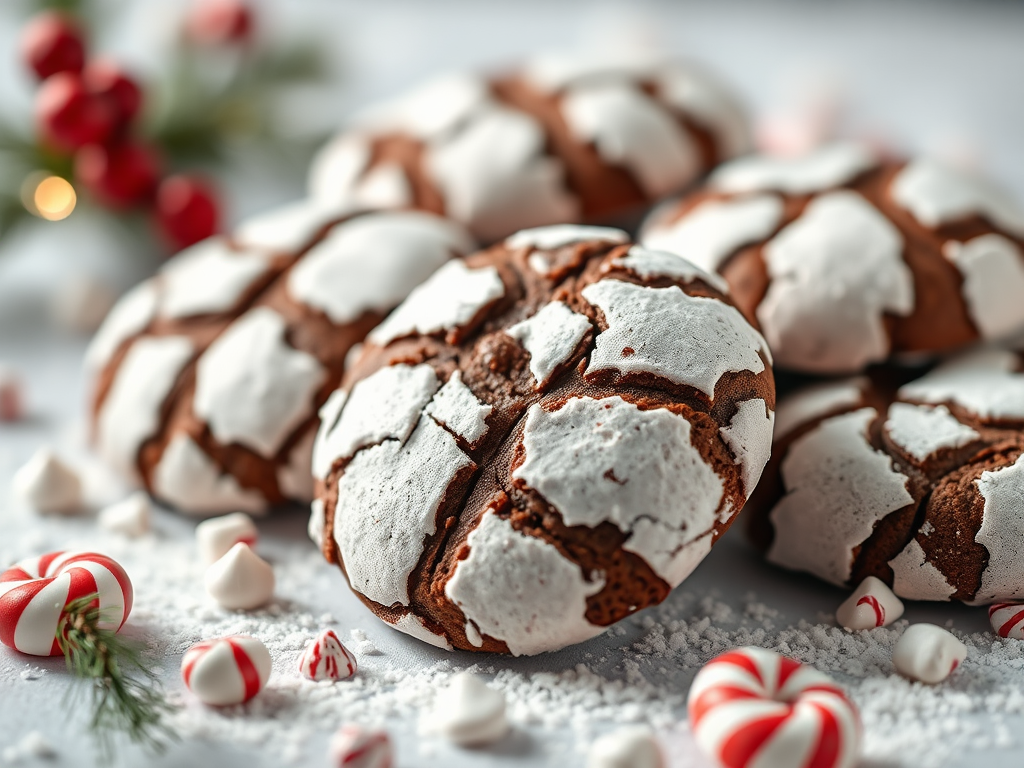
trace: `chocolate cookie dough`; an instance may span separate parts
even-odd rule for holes
[[[723,280],[671,255],[633,245],[621,230],[562,225],[519,232],[490,249],[444,266],[369,334],[364,349],[324,408],[312,462],[319,486],[309,530],[328,560],[339,565],[357,594],[382,620],[437,646],[532,655],[584,640],[638,610],[659,602],[692,571],[731,522],[756,484],[768,456],[774,417],[774,388],[767,344],[729,300]]]
[[[795,160],[753,156],[727,163],[713,173],[702,191],[659,207],[645,223],[640,240],[648,246],[678,253],[701,267],[724,275],[742,312],[758,320],[781,369],[820,374],[854,374],[893,355],[944,352],[983,339],[998,339],[1024,326],[1024,209],[989,181],[922,159],[907,162],[883,159],[864,146],[837,143]]]
[[[772,459],[746,513],[753,539],[764,548],[770,561],[850,588],[869,575],[883,579],[903,599],[956,600],[979,604],[1024,600],[1024,514],[1024,354],[1000,349],[982,349],[953,359],[895,389],[862,378],[811,387],[780,401]]]
[[[241,510],[260,513],[270,504],[313,498],[310,460],[318,409],[340,382],[347,354],[415,286],[454,256],[473,251],[473,240],[461,226],[424,212],[393,212],[340,215],[307,200],[245,222],[231,238],[213,237],[185,251],[166,264],[159,274],[131,291],[113,310],[90,346],[86,363],[94,380],[91,411],[93,438],[99,454],[128,480],[142,484],[158,498],[188,514],[205,515]]]
[[[403,96],[365,111],[319,155],[310,172],[310,195],[327,203],[380,208],[413,208],[435,212],[466,224],[482,242],[491,243],[521,228],[568,222],[606,222],[625,215],[636,215],[650,202],[680,191],[720,162],[750,149],[748,120],[732,94],[716,79],[693,64],[647,57],[589,59],[567,56],[537,57],[518,70],[493,78],[464,74],[437,79]]]

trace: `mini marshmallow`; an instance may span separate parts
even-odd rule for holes
[[[586,768],[663,768],[665,762],[653,733],[649,728],[642,726],[630,726],[616,730],[597,739],[588,752]]]
[[[242,635],[227,637],[198,643],[188,650],[182,660],[182,675],[187,688],[205,704],[213,706],[230,706],[244,703],[258,695],[268,682],[272,669],[272,660],[266,647],[258,638]]]
[[[299,668],[302,675],[311,680],[317,681],[330,680],[334,681],[348,679],[355,675],[357,668],[355,657],[344,645],[333,630],[323,630],[314,641],[310,641],[299,660]]]
[[[504,696],[499,692],[490,688],[478,677],[469,673],[460,673],[454,677],[448,687],[439,693],[435,705],[434,724],[438,732],[450,741],[459,746],[476,746],[492,743],[504,737],[509,729],[505,711],[506,705]]]
[[[207,591],[222,607],[233,610],[250,610],[263,606],[273,597],[275,585],[275,576],[272,566],[255,554],[247,543],[239,542],[223,557],[208,568],[206,572],[205,581]]]
[[[234,545],[241,542],[254,547],[258,539],[258,531],[251,517],[244,513],[239,512],[204,521],[196,527],[196,536],[201,555],[205,564],[210,565],[222,558]]]
[[[20,378],[13,372],[0,366],[0,422],[15,422],[24,419],[24,401],[21,382]]]
[[[17,471],[13,479],[13,487],[17,496],[38,512],[42,514],[73,514],[81,511],[83,505],[81,481],[76,473],[58,458],[47,448],[41,448],[28,462]]]
[[[904,609],[904,604],[882,580],[872,576],[867,576],[845,602],[841,604],[836,612],[836,619],[840,626],[852,631],[888,626],[902,616]]]
[[[98,521],[101,528],[132,538],[140,537],[150,530],[152,511],[152,505],[148,494],[142,491],[138,491],[122,501],[109,506],[100,511]]]
[[[949,632],[933,624],[916,624],[907,628],[893,650],[892,660],[896,670],[908,678],[931,684],[936,684],[946,679],[967,656],[967,647]]]
[[[393,752],[389,736],[386,731],[369,729],[356,725],[345,725],[335,733],[330,742],[330,750],[331,765],[341,768],[392,768]]]

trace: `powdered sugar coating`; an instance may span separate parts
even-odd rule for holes
[[[863,408],[854,412],[827,419],[792,444],[782,464],[782,474],[787,492],[770,513],[776,536],[767,555],[770,561],[791,569],[807,571],[835,584],[843,584],[850,579],[854,549],[870,536],[876,524],[890,513],[914,503],[907,489],[908,478],[894,469],[890,457],[872,447],[867,438],[868,427],[878,413],[872,408]]]
[[[312,198],[306,198],[251,217],[241,222],[234,232],[232,239],[238,247],[260,249],[275,252],[296,252],[308,245],[322,228],[343,214],[343,210],[337,207],[329,207]]]
[[[777,191],[795,195],[817,192],[846,184],[861,174],[877,166],[878,161],[874,153],[865,146],[851,143],[837,143],[828,145],[809,154],[794,158],[782,158],[766,156],[750,156],[738,159],[719,167],[710,177],[710,186],[719,191],[732,193],[766,191]]]
[[[504,240],[505,246],[511,249],[532,247],[537,249],[550,250],[580,242],[597,241],[620,243],[628,242],[630,236],[624,231],[618,228],[564,224],[522,229]]]
[[[1012,465],[985,472],[974,482],[984,501],[984,511],[981,526],[974,540],[985,547],[989,555],[974,602],[983,604],[998,601],[1014,601],[1024,598],[1024,567],[1021,563],[1020,553],[1024,550],[1024,516],[1020,513],[1024,506],[1024,453]]]
[[[482,109],[493,106],[486,81],[475,75],[464,72],[453,72],[436,76],[408,92],[388,101],[365,109],[356,116],[355,122],[361,129],[394,130],[405,131],[421,139],[438,138],[451,131]]]
[[[578,204],[564,186],[564,170],[560,161],[545,154],[546,134],[542,126],[531,116],[503,107],[494,107],[481,114],[448,141],[431,147],[424,162],[444,196],[447,215],[465,223],[482,241],[492,241],[523,227],[557,223],[578,219]]]
[[[412,613],[405,613],[395,622],[391,625],[404,633],[436,647],[451,651],[452,647],[445,637],[432,631],[426,626],[421,618]]]
[[[958,421],[945,406],[932,407],[899,403],[890,406],[884,428],[891,440],[908,454],[919,461],[925,461],[939,450],[960,448],[979,438],[979,433]]]
[[[207,422],[214,436],[222,443],[240,442],[267,457],[273,456],[294,429],[313,412],[313,397],[323,381],[325,371],[314,356],[291,347],[285,340],[286,322],[280,315],[267,307],[258,307],[242,316],[214,341],[198,360],[193,408],[196,414]]]
[[[942,164],[930,159],[919,159],[907,164],[891,182],[890,193],[895,202],[910,211],[917,220],[926,227],[936,228],[950,222],[977,215],[1020,237],[1024,237],[1024,209],[1008,193],[989,180]]]
[[[1024,419],[1024,374],[1019,372],[1020,364],[1018,356],[1010,351],[995,349],[984,349],[962,355],[939,366],[924,376],[902,387],[899,391],[900,399],[932,403],[956,403],[984,421],[1015,420]]]
[[[729,200],[709,200],[699,204],[678,220],[670,223],[655,223],[642,233],[642,242],[647,247],[677,254],[712,273],[718,270],[729,256],[745,245],[763,240],[773,233],[781,221],[783,214],[783,201],[778,195],[758,194]]]
[[[336,225],[324,239],[311,248],[288,276],[288,291],[295,299],[322,311],[337,325],[352,322],[368,311],[385,312],[400,303],[406,296],[453,256],[468,253],[474,246],[473,241],[457,225],[430,214],[410,211],[369,214]]]
[[[1000,338],[1024,326],[1024,303],[1019,299],[1024,293],[1024,253],[1016,243],[1001,235],[993,233],[977,237],[964,243],[949,240],[943,247],[943,254],[957,266],[963,278],[962,293],[969,312],[982,337],[988,339]]]
[[[586,619],[587,599],[604,588],[604,580],[595,574],[589,582],[578,565],[567,559],[552,545],[541,539],[519,533],[508,522],[489,509],[468,537],[469,555],[458,563],[453,575],[445,586],[445,593],[463,612],[482,634],[504,641],[513,655],[530,655],[559,648],[591,638],[601,633],[604,628],[590,624]]]
[[[339,457],[331,439],[348,397],[348,393],[341,388],[331,393],[327,400],[319,410],[320,424],[314,441],[312,457],[312,469],[314,477],[325,480],[333,463]]]
[[[332,462],[339,458],[351,457],[361,448],[392,440],[405,444],[420,419],[420,414],[440,385],[432,368],[427,365],[410,366],[402,364],[383,368],[355,385],[348,397],[340,417],[334,425],[323,424],[321,428],[325,460]]]
[[[753,144],[750,127],[750,122],[743,105],[719,79],[693,62],[670,62],[658,70],[656,75],[658,95],[670,106],[712,132],[720,145],[723,160],[750,152]]]
[[[223,237],[212,237],[181,252],[161,270],[161,286],[160,315],[170,318],[182,318],[196,315],[226,312],[234,307],[245,293],[270,267],[268,254],[257,251],[234,251]]]
[[[446,383],[440,388],[423,411],[458,436],[472,445],[485,436],[488,429],[487,418],[493,410],[493,406],[481,402],[463,382],[460,371],[455,371]]]
[[[592,143],[601,157],[610,165],[626,167],[632,173],[649,197],[659,197],[677,190],[695,177],[699,171],[701,162],[698,147],[670,113],[653,98],[632,84],[623,82],[608,82],[570,88],[562,97],[561,110],[570,131],[583,143]]]
[[[553,301],[547,304],[534,315],[510,327],[506,333],[518,342],[530,355],[530,369],[536,381],[537,388],[541,389],[546,385],[557,368],[567,362],[592,326],[588,318],[572,311],[564,302]]]
[[[347,210],[356,206],[355,196],[352,191],[357,185],[359,178],[370,162],[372,155],[370,139],[366,135],[358,133],[342,133],[326,144],[317,154],[311,163],[308,181],[309,197],[322,208],[328,210]]]
[[[908,599],[923,600],[948,601],[956,591],[955,587],[949,584],[945,576],[935,565],[928,561],[924,550],[916,537],[911,539],[901,552],[888,563],[894,573],[893,590],[897,595]]]
[[[109,362],[119,347],[130,338],[144,330],[156,315],[159,299],[156,279],[151,279],[143,282],[128,291],[113,308],[93,338],[86,352],[85,358],[87,367],[93,370],[98,370]]]
[[[368,336],[369,340],[382,346],[399,337],[416,333],[427,335],[441,331],[454,331],[468,323],[484,308],[504,295],[505,287],[496,269],[492,267],[470,269],[461,261],[449,261],[413,292],[395,311]]]
[[[766,338],[782,365],[819,372],[856,371],[889,355],[890,341],[883,321],[886,314],[908,315],[914,308],[913,275],[902,258],[903,238],[894,225],[857,193],[841,190],[812,199],[801,216],[767,243],[763,252],[771,283],[756,312]]]
[[[669,582],[674,556],[685,546],[713,528],[723,493],[723,482],[691,443],[689,421],[664,409],[644,410],[616,396],[598,400],[589,397],[573,398],[553,413],[536,404],[530,408],[523,435],[525,462],[512,473],[515,480],[541,494],[560,514],[565,524],[595,527],[609,521],[630,537],[622,547],[643,557],[660,576]],[[642,518],[653,525],[655,535],[631,536]]]
[[[797,393],[779,401],[775,414],[775,435],[777,439],[785,436],[794,430],[822,416],[860,404],[863,399],[865,389],[869,383],[863,376],[839,381],[815,384],[802,389]]]
[[[690,296],[677,287],[651,288],[615,280],[603,280],[585,288],[582,292],[584,298],[603,312],[609,328],[597,336],[596,345],[586,372],[587,376],[603,370],[652,374],[678,384],[692,386],[713,399],[718,381],[724,373],[748,370],[758,374],[766,368],[761,355],[769,356],[764,341],[735,308],[716,299]],[[682,328],[688,329],[685,334],[672,331]]]
[[[611,262],[612,266],[625,268],[644,279],[651,279],[659,277],[667,277],[687,281],[700,280],[726,294],[729,292],[728,285],[719,275],[699,267],[684,257],[673,252],[653,249],[638,245],[633,245],[625,256],[618,257]]]
[[[453,437],[429,417],[423,416],[407,442],[389,440],[357,452],[338,482],[338,504],[335,512],[334,535],[352,587],[371,600],[386,606],[409,604],[408,578],[422,554],[424,539],[435,532],[437,511],[446,492],[460,470],[472,466],[470,459],[460,450]]]
[[[736,412],[728,425],[720,429],[721,436],[732,452],[736,462],[741,468],[741,476],[745,495],[749,497],[757,485],[770,455],[775,416],[762,398],[754,398],[739,403]]]
[[[156,434],[160,426],[161,408],[181,372],[194,354],[194,346],[188,338],[177,336],[145,337],[136,340],[126,354],[116,373],[98,414],[96,439],[98,451],[105,461],[127,476],[138,477],[138,452],[144,442]]]
[[[314,479],[311,471],[312,457],[317,429],[309,428],[292,448],[288,455],[287,462],[277,468],[277,482],[282,494],[288,498],[303,502],[309,502],[314,496]]]
[[[155,494],[188,514],[199,516],[207,516],[242,510],[259,515],[266,511],[267,503],[258,491],[242,488],[234,477],[221,471],[207,454],[187,434],[179,433],[172,438],[153,471],[152,485]]]

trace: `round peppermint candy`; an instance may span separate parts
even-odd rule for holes
[[[656,209],[644,226],[641,240],[647,246],[675,252],[726,278],[743,313],[758,320],[781,368],[821,374],[853,373],[896,354],[946,351],[980,340],[999,339],[1024,326],[1024,206],[989,180],[921,158],[908,162],[885,159],[863,145],[833,144],[796,157],[747,156],[716,168],[700,191]]]
[[[797,391],[780,402],[774,447],[763,484],[745,512],[752,536],[771,562],[850,588],[873,576],[889,585],[897,598],[986,604],[1024,601],[1024,529],[1020,524],[1020,502],[1024,486],[1024,353],[1008,349],[989,348],[962,354],[917,377],[904,370],[906,383],[894,390],[892,378],[874,385],[866,378],[817,385]],[[879,605],[890,619],[902,607],[881,589],[868,591],[884,598]],[[870,626],[859,620],[851,628]]]
[[[859,758],[861,730],[858,711],[839,686],[827,676],[811,667],[770,651],[753,646],[727,652],[708,662],[695,677],[688,698],[689,719],[697,742],[701,749],[722,768],[807,768],[852,768]]]
[[[213,706],[228,706],[242,704],[257,696],[267,684],[272,670],[272,661],[266,646],[256,638],[244,635],[235,635],[227,637],[201,642],[191,647],[183,657],[181,671],[186,687],[204,703]]]
[[[165,265],[157,276],[133,289],[115,307],[91,344],[86,360],[94,378],[92,409],[94,441],[100,455],[116,470],[164,502],[190,515],[207,516],[236,512],[260,513],[287,500],[310,501],[313,491],[309,462],[320,407],[340,381],[348,353],[417,285],[453,257],[469,253],[475,244],[461,226],[427,213],[409,211],[360,214],[306,200],[244,222],[231,237],[213,237],[183,251]]]
[[[0,642],[22,653],[39,656],[56,656],[62,654],[57,639],[66,606],[75,601],[93,594],[98,594],[98,607],[101,613],[100,627],[116,631],[124,625],[131,611],[133,602],[133,588],[128,576],[121,566],[109,557],[91,552],[56,552],[19,562],[0,575]]]
[[[660,601],[694,569],[745,503],[768,457],[774,416],[774,389],[768,349],[761,336],[733,306],[720,279],[673,255],[640,248],[616,229],[562,226],[523,231],[487,251],[443,267],[369,335],[362,354],[325,406],[312,462],[320,486],[309,529],[328,559],[341,565],[357,595],[387,623],[437,646],[532,655],[585,640],[632,613]]]

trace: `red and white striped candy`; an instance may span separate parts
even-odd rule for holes
[[[101,627],[117,631],[123,626],[133,606],[133,588],[128,576],[120,565],[105,555],[88,552],[56,552],[19,562],[0,575],[0,642],[23,653],[39,656],[62,655],[56,637],[65,607],[71,602],[94,593],[99,594],[99,608],[102,613]]]
[[[727,652],[710,661],[697,675],[690,690],[688,702],[689,718],[698,745],[722,767],[732,768],[848,768],[856,763],[860,750],[861,730],[858,711],[839,686],[827,676],[811,667],[761,648],[747,647]]]
[[[871,629],[890,625],[904,614],[904,606],[902,602],[882,580],[868,575],[857,588],[839,607],[836,612],[837,623],[849,630],[858,630]]]
[[[333,630],[328,629],[321,632],[316,639],[308,644],[299,661],[300,672],[306,677],[314,681],[331,680],[343,680],[351,678],[357,672],[357,664],[355,658],[339,639]]]
[[[272,661],[268,650],[260,640],[247,635],[236,635],[202,642],[191,647],[184,656],[182,662],[182,675],[186,686],[204,703],[213,706],[227,706],[245,703],[259,694],[269,680],[272,668]]]
[[[345,725],[331,738],[330,753],[333,765],[339,768],[392,768],[393,754],[390,738],[385,731],[367,729],[357,725]]]
[[[994,632],[1000,637],[1013,639],[1024,640],[1024,604],[1018,603],[1000,603],[989,606],[989,619]]]

